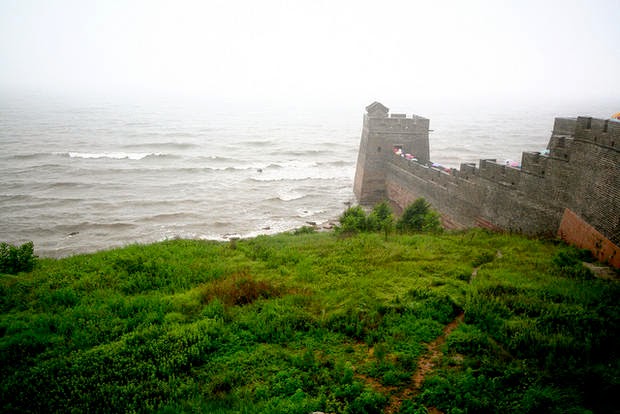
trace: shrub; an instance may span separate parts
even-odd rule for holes
[[[32,271],[36,262],[37,256],[34,255],[34,246],[32,240],[18,247],[4,242],[0,243],[0,273],[16,274],[20,272],[27,272]]]
[[[392,229],[394,225],[394,218],[388,203],[384,201],[376,205],[373,210],[370,214],[367,219],[367,229],[374,231],[380,231],[384,232],[386,240],[388,235],[388,234]]]
[[[342,215],[339,219],[340,225],[341,223],[340,229],[342,232],[353,233],[367,230],[367,219],[366,214],[363,209],[359,206],[353,206],[344,211]]]
[[[450,351],[463,354],[472,355],[479,355],[488,351],[490,344],[489,340],[486,334],[473,325],[462,324],[447,338],[446,342]]]
[[[396,225],[397,229],[402,232],[435,232],[441,229],[440,219],[438,213],[432,210],[429,203],[423,198],[419,198],[406,208]]]
[[[358,206],[351,207],[346,210],[339,219],[340,225],[337,230],[345,233],[370,232],[376,232],[380,231],[384,232],[386,239],[388,234],[392,229],[394,225],[394,218],[390,208],[387,202],[381,202],[375,206],[370,214],[366,214],[362,207]]]
[[[352,413],[367,414],[378,413],[382,412],[382,408],[386,405],[387,401],[388,401],[386,397],[380,393],[372,391],[364,391],[353,401],[349,407],[349,412]]]

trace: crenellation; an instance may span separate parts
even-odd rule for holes
[[[573,141],[574,143],[574,138],[563,135],[552,135],[549,142],[548,147],[548,157],[557,159],[562,160],[568,160],[572,151]]]
[[[498,175],[502,175],[501,168],[502,166],[498,164],[496,159],[480,159],[479,164],[479,172],[478,176],[489,180],[494,181]]]
[[[476,164],[474,163],[461,163],[460,165],[460,169],[455,172],[456,175],[462,177],[460,178],[469,179],[471,175],[472,176],[476,175]]]
[[[577,122],[577,118],[563,118],[559,117],[554,119],[554,125],[552,135],[557,135],[574,136],[576,128]]]
[[[618,141],[620,137],[620,123],[613,120],[594,119],[589,117],[580,117],[579,116],[575,133],[575,140],[585,141],[599,145],[614,148],[618,148]]]
[[[620,120],[609,120],[608,124],[607,125],[607,132],[611,138],[614,142],[611,146],[616,148],[620,148]]]
[[[523,152],[522,157],[521,170],[526,173],[544,177],[545,173],[545,169],[548,158],[547,156],[542,154],[539,152]]]
[[[387,116],[388,110],[383,105],[374,103],[365,115],[354,189],[360,202],[368,204],[387,198],[402,209],[418,197],[425,197],[442,215],[444,224],[452,228],[477,226],[518,232],[530,235],[552,235],[557,233],[564,209],[568,208],[616,244],[620,243],[620,129],[620,122],[585,117],[556,119],[546,152],[523,152],[520,168],[498,162],[494,159],[481,159],[477,168],[475,163],[462,163],[459,169],[442,167],[432,163],[428,154],[428,119],[414,115],[409,118]]]

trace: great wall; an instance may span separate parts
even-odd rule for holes
[[[545,153],[523,152],[520,166],[507,165],[488,159],[481,159],[478,167],[473,163],[462,163],[459,169],[439,167],[433,164],[429,152],[429,119],[414,115],[390,114],[389,109],[380,103],[376,102],[366,107],[354,183],[354,192],[360,203],[367,206],[387,199],[400,210],[417,198],[423,197],[440,213],[445,227],[455,229],[478,226],[500,231],[514,232],[534,236],[557,236],[580,247],[590,249],[600,261],[620,268],[620,121],[587,117],[557,118]]]

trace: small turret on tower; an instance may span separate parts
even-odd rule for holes
[[[386,107],[380,103],[376,101],[366,107],[367,115],[368,117],[377,118],[385,118],[387,117],[389,112],[389,108]]]
[[[363,123],[363,127],[357,163],[354,185],[354,192],[361,204],[372,204],[386,199],[385,171],[387,167],[387,160],[394,155],[394,148],[400,148],[404,152],[412,154],[421,163],[427,163],[429,159],[429,120],[415,115],[409,118],[402,114],[389,114],[389,109],[377,101],[366,107]]]

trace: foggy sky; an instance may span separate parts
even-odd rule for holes
[[[569,1],[391,1],[242,1],[238,0],[178,1],[0,0],[0,90],[87,94],[167,95],[205,97],[213,101],[334,103],[367,104],[376,98],[395,105],[424,99],[462,101],[481,99],[515,100],[616,99],[620,96],[620,0]]]

